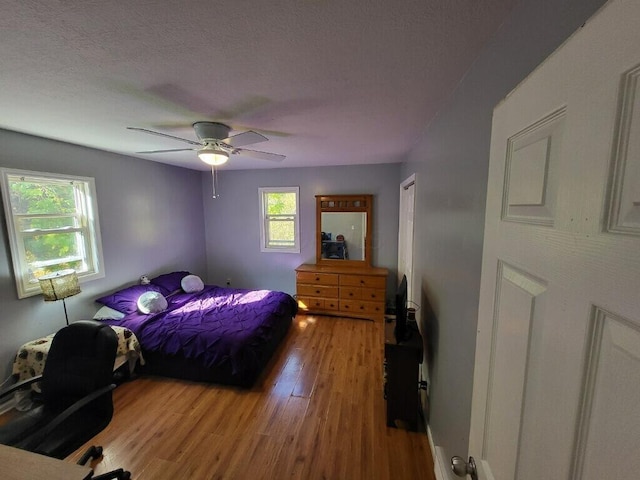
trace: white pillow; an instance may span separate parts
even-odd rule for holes
[[[102,306],[96,313],[92,318],[96,320],[113,319],[119,319],[124,318],[125,314],[119,311],[107,306]]]
[[[204,284],[201,278],[196,275],[191,274],[184,277],[181,281],[181,286],[184,291],[188,293],[196,292],[200,291],[204,289]]]
[[[145,314],[154,313],[158,313],[163,311],[167,308],[168,304],[167,300],[161,293],[153,291],[149,291],[142,294],[139,298],[137,304],[138,309],[141,313]]]

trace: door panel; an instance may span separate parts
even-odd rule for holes
[[[508,139],[502,215],[504,220],[543,225],[554,226],[557,186],[556,179],[562,144],[565,115],[565,109],[561,108]]]
[[[638,383],[638,371],[640,371],[640,327],[635,323],[594,306],[589,347],[587,351],[587,368],[584,380],[584,394],[579,426],[579,434],[576,452],[575,478],[587,480],[598,480],[604,478],[628,478],[630,471],[628,462],[619,462],[623,458],[634,459],[637,455],[639,442],[637,425],[640,418],[640,383]]]
[[[617,130],[616,149],[613,166],[614,181],[610,201],[611,207],[609,225],[610,231],[640,235],[640,84],[637,79],[640,75],[640,66],[630,70],[623,78],[620,106],[619,124]]]
[[[640,1],[612,0],[496,107],[494,113],[489,174],[469,454],[475,458],[480,479],[513,480],[626,478],[640,470],[640,458],[636,452],[640,437],[640,294],[640,93],[637,80],[640,75]]]
[[[496,478],[514,478],[519,446],[521,418],[522,413],[521,408],[524,398],[525,385],[523,381],[528,364],[532,327],[544,308],[543,301],[546,288],[543,282],[506,264],[499,264],[496,292],[496,306],[492,329],[496,332],[491,348],[494,356],[491,360],[487,399],[486,443],[484,457],[490,465]]]

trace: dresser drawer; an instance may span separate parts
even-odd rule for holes
[[[340,300],[340,310],[345,312],[349,312],[353,314],[362,315],[367,315],[378,316],[384,312],[384,302],[370,302],[355,300]]]
[[[306,311],[320,309],[324,309],[325,303],[325,299],[317,297],[308,297],[298,296],[297,298],[298,306],[301,311]]]
[[[337,274],[324,273],[306,272],[297,272],[296,277],[298,283],[312,284],[329,285],[339,285],[339,275]]]
[[[354,286],[371,288],[378,289],[385,289],[386,285],[386,281],[385,277],[377,276],[355,275],[351,275],[345,274],[340,276],[340,286]]]
[[[386,292],[384,289],[367,288],[360,289],[361,294],[360,298],[365,301],[384,302],[386,298],[385,296]]]
[[[332,298],[312,297],[298,296],[297,298],[298,306],[301,311],[310,312],[325,311],[338,312],[340,308],[340,301],[336,298]]]
[[[339,290],[341,299],[357,299],[367,301],[385,301],[385,289],[364,288],[348,286],[341,286]]]
[[[325,298],[324,301],[324,310],[338,312],[340,308],[340,303],[338,299],[336,298]]]
[[[348,286],[341,286],[339,290],[339,295],[341,299],[350,299],[357,300],[361,299],[362,294],[362,290],[360,287]]]
[[[338,298],[339,287],[335,286],[315,285],[301,284],[297,284],[297,294],[301,296],[316,296],[325,297]]]

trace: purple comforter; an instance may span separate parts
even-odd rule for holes
[[[108,320],[107,323],[128,328],[136,335],[144,351],[151,351],[198,360],[208,367],[216,366],[230,360],[234,374],[254,365],[257,360],[256,349],[269,340],[279,322],[290,321],[296,313],[297,305],[294,299],[286,293],[266,290],[247,290],[205,286],[204,290],[194,293],[180,293],[169,296],[167,310],[153,314],[132,313],[119,320]]]

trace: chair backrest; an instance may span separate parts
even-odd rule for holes
[[[82,397],[103,387],[113,383],[113,369],[117,348],[117,336],[110,326],[92,320],[85,320],[72,323],[58,331],[54,337],[45,363],[41,385],[44,407],[56,410],[63,410]],[[113,409],[111,395],[107,395],[98,408],[105,409],[104,414],[111,416]]]

